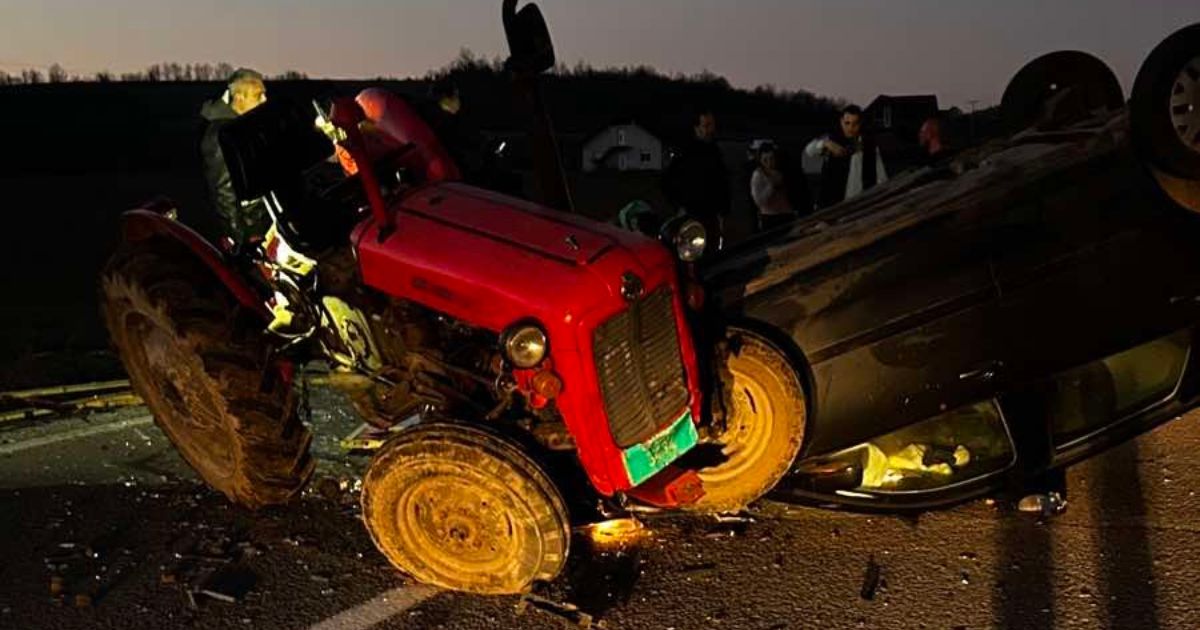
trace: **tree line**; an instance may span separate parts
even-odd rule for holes
[[[0,70],[0,85],[30,85],[75,82],[140,82],[223,81],[234,72],[235,67],[227,62],[215,63],[182,63],[170,62],[153,64],[140,71],[117,73],[105,70],[88,75],[71,74],[64,67],[57,63],[50,65],[45,72],[34,68],[23,69],[18,73],[10,73]],[[279,74],[270,76],[269,80],[305,80],[309,77],[304,73],[292,69]]]
[[[590,79],[609,80],[632,79],[645,82],[688,84],[705,87],[720,92],[732,92],[743,91],[733,87],[726,78],[707,70],[692,74],[677,72],[669,74],[645,64],[617,67],[613,66],[598,68],[582,60],[570,66],[559,60],[550,73],[564,79]],[[486,75],[495,76],[505,73],[503,56],[488,57],[474,53],[470,48],[462,47],[456,58],[440,68],[427,72],[423,78],[427,81],[435,81],[443,78]],[[824,111],[839,109],[846,104],[843,100],[819,96],[802,89],[790,90],[767,84],[748,90],[750,94]]]

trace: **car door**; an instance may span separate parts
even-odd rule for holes
[[[1170,333],[1188,323],[1195,313],[1193,297],[1197,295],[1199,250],[1195,246],[1196,218],[1162,200],[1129,154],[1113,153],[1031,184],[1017,196],[1013,209],[996,218],[992,251],[1009,354],[1009,374],[1018,382],[1034,380],[1117,352]]]
[[[855,445],[915,421],[991,397],[1001,377],[998,295],[991,273],[985,238],[974,211],[938,215],[807,270],[745,299],[739,315],[767,323],[789,335],[804,354],[811,369],[815,406],[804,454],[817,454]]]
[[[1029,185],[1011,211],[996,221],[993,263],[999,289],[1009,376],[1013,379],[1012,408],[1019,407],[1028,426],[1018,427],[1018,440],[1043,450],[1040,457],[1118,422],[1143,405],[1161,401],[1172,392],[1192,340],[1178,334],[1200,317],[1200,249],[1194,246],[1200,236],[1200,218],[1168,202],[1131,154],[1119,150]]]

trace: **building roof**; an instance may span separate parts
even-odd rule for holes
[[[864,111],[870,111],[879,106],[886,105],[914,110],[930,110],[934,112],[938,112],[938,101],[936,95],[878,95]]]
[[[653,125],[649,125],[637,119],[618,119],[600,128],[586,134],[583,143],[586,144],[603,133],[614,127],[623,126],[635,126],[640,128],[661,142],[665,142],[665,136],[656,129]]]

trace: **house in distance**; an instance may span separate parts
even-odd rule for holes
[[[582,147],[582,170],[587,173],[601,170],[630,171],[658,171],[663,169],[665,164],[665,149],[662,139],[637,122],[630,121],[610,125],[588,137]]]

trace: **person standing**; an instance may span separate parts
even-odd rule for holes
[[[211,202],[220,220],[223,235],[231,239],[237,248],[261,239],[269,226],[270,220],[266,207],[261,201],[241,202],[235,196],[230,175],[218,141],[219,132],[224,125],[259,106],[266,101],[266,89],[262,75],[254,70],[243,68],[235,71],[228,79],[227,88],[222,97],[205,103],[201,109],[201,116],[207,121],[200,144],[204,174]]]
[[[922,159],[921,164],[925,166],[931,166],[952,156],[953,152],[951,148],[945,141],[943,137],[941,123],[939,117],[930,117],[923,122],[918,134],[918,140],[922,150]]]
[[[806,154],[824,159],[820,183],[818,207],[824,208],[854,197],[875,186],[887,181],[887,173],[880,153],[873,137],[862,133],[862,110],[857,106],[851,105],[842,110],[838,129],[832,134],[816,138],[806,146]]]
[[[793,220],[796,215],[783,174],[778,166],[776,147],[772,144],[765,144],[759,150],[757,161],[758,165],[751,177],[750,187],[753,200],[757,209],[759,231],[766,231]]]
[[[670,164],[664,174],[663,187],[666,199],[705,226],[710,246],[706,251],[706,256],[721,249],[724,219],[729,214],[731,203],[730,176],[720,149],[715,141],[717,126],[715,115],[710,108],[699,108],[691,120],[693,124],[693,135]]]

